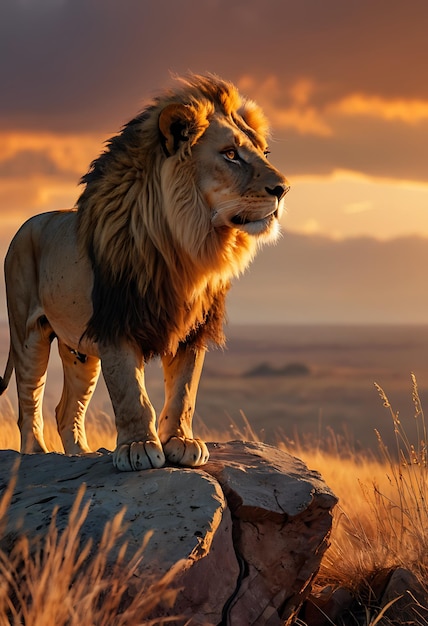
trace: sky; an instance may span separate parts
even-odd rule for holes
[[[283,228],[291,236],[324,237],[335,242],[367,237],[385,241],[408,236],[428,237],[428,43],[427,39],[428,3],[424,0],[299,0],[201,0],[69,0],[0,0],[0,251],[3,257],[8,241],[23,220],[37,212],[73,206],[79,194],[78,180],[103,148],[103,143],[142,108],[146,100],[173,81],[173,74],[213,72],[237,84],[242,93],[256,100],[264,109],[271,123],[270,159],[291,182]]]

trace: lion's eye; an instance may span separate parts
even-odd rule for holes
[[[265,149],[267,150],[264,150],[264,156],[267,158],[271,151],[269,149]]]
[[[236,149],[230,148],[224,151],[223,152],[223,156],[224,154],[225,158],[231,161],[236,161],[239,159],[239,155]]]

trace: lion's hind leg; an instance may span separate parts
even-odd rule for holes
[[[64,370],[64,384],[61,398],[56,410],[56,418],[59,432],[66,454],[77,454],[91,452],[86,437],[85,424],[86,410],[97,383],[100,371],[100,362],[98,358],[81,354],[69,348],[62,341],[58,340],[58,348]]]
[[[44,316],[32,320],[28,320],[26,326],[22,327],[19,323],[18,317],[14,316],[10,323],[12,355],[15,366],[15,372],[18,395],[19,411],[18,424],[21,434],[21,452],[26,453],[48,452],[44,439],[44,424],[42,410],[42,406],[47,367],[50,353],[51,331]]]
[[[180,345],[175,357],[167,356],[162,357],[165,382],[165,404],[160,416],[158,432],[162,443],[166,459],[172,463],[184,466],[196,467],[203,465],[208,461],[209,453],[206,444],[200,439],[193,437],[192,423],[195,406],[197,391],[206,351],[185,345]]]

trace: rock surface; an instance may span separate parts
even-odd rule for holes
[[[308,593],[326,547],[331,524],[331,512],[337,500],[317,473],[309,470],[301,461],[270,446],[257,443],[230,442],[210,445],[210,460],[203,470],[168,468],[132,473],[119,473],[114,470],[108,453],[79,457],[68,457],[56,454],[22,456],[12,451],[0,451],[0,471],[2,492],[6,488],[16,460],[20,458],[17,481],[0,547],[7,552],[20,532],[32,536],[46,534],[54,507],[58,507],[57,524],[60,531],[67,525],[69,513],[81,484],[86,483],[85,501],[90,501],[89,513],[82,528],[82,540],[92,538],[95,545],[100,541],[105,523],[124,507],[126,527],[124,538],[132,554],[138,549],[148,531],[154,532],[145,550],[138,576],[148,572],[160,577],[179,562],[176,584],[181,590],[172,609],[159,606],[158,615],[183,614],[183,623],[243,626],[291,624]]]

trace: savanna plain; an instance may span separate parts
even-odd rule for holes
[[[317,469],[338,498],[329,547],[313,587],[315,592],[341,587],[350,591],[359,602],[360,612],[355,624],[388,624],[388,611],[375,605],[370,583],[379,572],[402,566],[418,579],[428,603],[428,508],[427,427],[423,408],[428,405],[428,326],[229,326],[227,349],[208,352],[199,390],[195,421],[195,433],[209,441],[248,439],[265,441],[303,459],[310,469]],[[0,553],[0,624],[41,624],[40,615],[50,615],[50,623],[60,625],[148,624],[144,617],[160,596],[174,592],[173,575],[143,590],[141,596],[125,604],[126,584],[140,556],[125,567],[119,560],[114,572],[106,568],[108,550],[120,536],[120,517],[106,526],[105,541],[95,558],[88,548],[79,545],[78,532],[86,513],[78,498],[66,533],[59,538],[53,521],[49,536],[34,554],[26,538],[21,539],[12,555]],[[93,449],[114,447],[115,433],[111,408],[104,384],[100,381],[87,417],[88,440]],[[54,426],[54,409],[61,392],[61,373],[54,343],[45,396],[46,438],[52,450],[62,450]],[[19,449],[16,395],[13,385],[0,399],[0,449]],[[153,404],[159,412],[163,401],[162,371],[156,361],[147,367],[146,382]],[[6,363],[8,342],[7,325],[0,325],[0,362]],[[14,484],[2,494],[0,520],[5,518]],[[414,624],[426,624],[425,608],[417,598]]]

